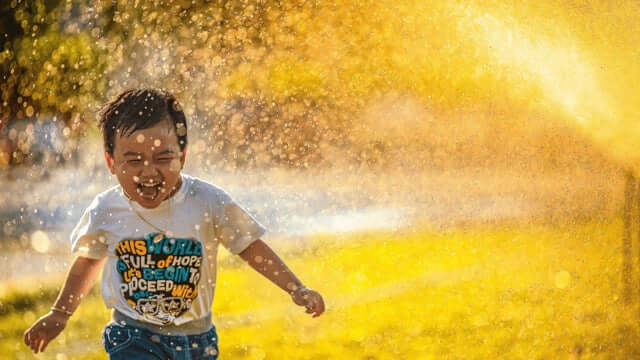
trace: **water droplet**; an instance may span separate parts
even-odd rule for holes
[[[50,241],[48,235],[44,232],[39,230],[34,232],[31,236],[31,245],[34,250],[41,253],[46,253],[49,249],[50,245]]]

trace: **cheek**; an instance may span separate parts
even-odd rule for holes
[[[177,172],[181,170],[182,166],[182,165],[179,159],[174,159],[170,162],[169,166],[169,170],[173,172]]]
[[[164,179],[163,179],[165,188],[166,187],[171,187],[176,185],[179,181],[180,177],[178,172],[168,172],[164,174],[162,175],[164,175]]]
[[[118,169],[116,175],[118,179],[121,184],[127,184],[127,185],[131,184],[135,185],[135,176],[134,176],[132,171],[128,171],[123,169]]]

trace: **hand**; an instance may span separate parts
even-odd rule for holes
[[[68,315],[55,311],[51,311],[39,319],[28,329],[24,332],[24,338],[25,344],[31,348],[34,353],[43,352],[50,341],[60,334],[65,327],[68,319]]]
[[[306,307],[306,313],[313,314],[314,318],[319,316],[323,313],[325,309],[325,305],[322,297],[319,293],[303,286],[299,287],[290,294],[295,304]]]

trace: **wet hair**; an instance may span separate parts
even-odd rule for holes
[[[169,92],[162,90],[149,88],[126,90],[118,95],[111,101],[103,106],[100,112],[99,123],[102,130],[105,150],[112,156],[114,152],[115,138],[117,134],[121,136],[130,136],[134,131],[150,128],[168,118],[172,121],[177,136],[180,149],[182,153],[187,144],[187,127],[186,118],[177,99]]]

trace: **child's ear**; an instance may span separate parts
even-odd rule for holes
[[[109,153],[105,151],[105,159],[108,167],[111,173],[115,175],[114,163],[114,159],[113,158]]]

